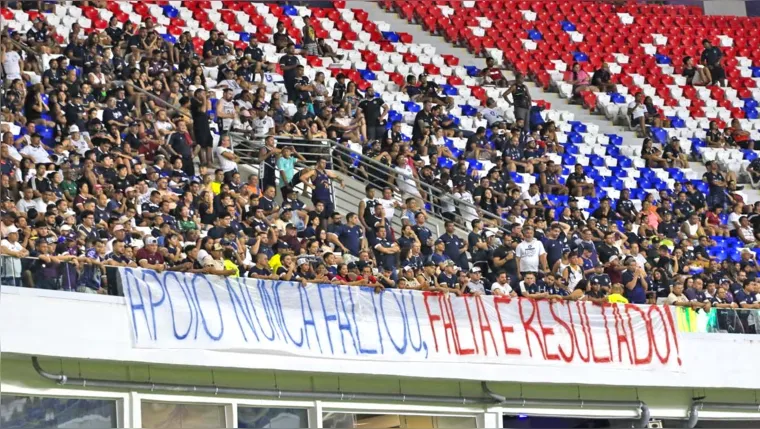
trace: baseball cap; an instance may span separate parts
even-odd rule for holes
[[[302,265],[310,263],[308,262],[310,261],[306,258],[298,258],[297,261],[297,265]]]
[[[76,125],[72,125],[69,129],[69,134],[78,133],[80,131],[78,126]]]
[[[481,271],[480,267],[476,266],[473,266],[470,270],[471,273],[477,273],[481,272]]]
[[[431,260],[426,260],[428,261],[424,262],[423,266],[428,267],[432,266],[436,266],[436,264]]]
[[[157,239],[154,237],[149,237],[144,240],[144,244],[147,245],[157,244]]]
[[[411,271],[409,270],[413,271],[415,269],[411,266],[405,266],[404,268],[403,266],[403,271]]]
[[[6,235],[13,233],[17,233],[19,232],[18,228],[14,225],[12,225],[7,228]]]

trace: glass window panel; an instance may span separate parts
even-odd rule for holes
[[[226,427],[224,405],[191,404],[182,404],[161,402],[141,401],[142,427],[147,428],[182,428],[187,429],[215,427]]]
[[[106,400],[70,398],[36,397],[4,394],[0,398],[0,427],[5,428],[112,428],[117,428],[117,415],[116,400]]]
[[[308,412],[306,409],[288,408],[278,408],[238,407],[238,423],[237,427],[242,428],[308,428]]]
[[[383,428],[387,429],[396,428],[417,429],[428,428],[449,429],[472,428],[477,426],[477,422],[475,417],[458,416],[435,416],[413,415],[375,414],[359,414],[332,412],[327,412],[323,414],[323,428],[367,428],[369,427],[379,429]]]

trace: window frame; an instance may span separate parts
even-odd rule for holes
[[[129,411],[130,403],[130,396],[128,392],[117,392],[64,388],[66,387],[38,388],[33,388],[17,386],[7,387],[3,385],[0,392],[0,396],[18,396],[69,399],[111,400],[115,402],[116,418],[116,427],[135,427],[130,420],[130,415]]]

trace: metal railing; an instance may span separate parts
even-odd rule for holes
[[[414,197],[423,203],[428,203],[427,214],[442,222],[452,220],[458,228],[468,232],[472,226],[462,216],[463,210],[471,210],[481,218],[500,226],[503,219],[498,215],[464,201],[454,199],[452,191],[445,191],[433,185],[424,183],[377,160],[359,153],[344,145],[329,139],[319,139],[309,140],[301,137],[283,136],[272,136],[281,144],[293,145],[297,151],[307,158],[309,167],[320,156],[328,156],[332,169],[365,184],[374,184],[380,190],[386,187],[393,189],[394,195],[402,205],[408,197]],[[235,143],[234,150],[243,160],[255,164],[259,164],[258,153],[266,136],[237,133],[230,133]],[[424,191],[428,198],[421,198],[408,194],[404,194],[398,185],[398,179],[416,182],[417,189]],[[454,217],[448,218],[443,215],[446,198],[450,198],[456,209]],[[361,200],[365,194],[365,187],[350,186],[347,181],[347,190]],[[309,159],[310,154],[315,156],[314,160]]]
[[[45,262],[39,258],[29,256],[20,258],[6,255],[0,255],[0,285],[64,291],[119,295],[116,282],[117,277],[116,272],[117,266],[107,265],[101,266],[81,262],[81,257],[72,256],[70,261],[54,262]],[[65,255],[54,255],[60,257]]]

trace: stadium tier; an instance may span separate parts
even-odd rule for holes
[[[619,427],[661,425],[650,417],[685,420],[688,428],[717,419],[757,419],[757,404],[739,401],[759,386],[758,369],[725,364],[725,356],[749,355],[754,337],[720,334],[757,334],[760,321],[760,213],[759,22],[756,18],[705,15],[700,7],[619,1],[455,1],[385,0],[372,2],[132,1],[0,1],[0,260],[2,357],[0,426],[213,427],[575,427],[591,424],[585,418],[626,419]],[[562,417],[559,421],[527,421],[523,414]],[[704,377],[704,369],[722,366],[722,377]]]

